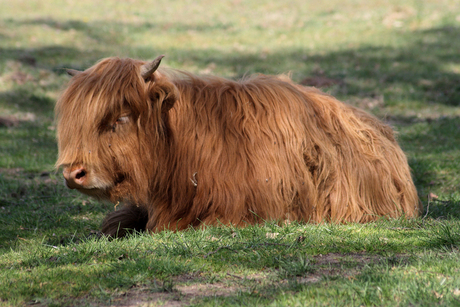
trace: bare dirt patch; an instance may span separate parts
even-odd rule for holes
[[[0,127],[15,127],[19,125],[19,121],[16,117],[10,116],[0,116]]]
[[[186,296],[189,295],[194,297],[197,296],[228,296],[235,293],[241,287],[233,286],[229,286],[223,283],[216,283],[212,284],[203,284],[181,285],[176,287],[177,291],[181,293]]]
[[[113,299],[110,306],[119,307],[150,306],[166,306],[171,307],[182,306],[186,306],[192,303],[194,299],[218,296],[229,296],[235,294],[241,287],[219,282],[220,283],[199,283],[183,285],[177,285],[169,292],[155,292],[155,290],[144,288],[134,288],[122,293],[116,298]]]
[[[298,277],[297,281],[300,283],[314,283],[318,282],[325,277],[332,276],[337,276],[351,278],[359,274],[364,266],[370,264],[375,264],[384,261],[384,257],[380,255],[372,255],[364,253],[341,254],[335,253],[331,253],[324,255],[315,255],[311,261],[314,269],[312,273],[305,276]]]
[[[17,112],[11,115],[4,115],[0,116],[0,128],[14,128],[19,126],[23,122],[33,122],[37,120],[37,116],[33,113],[29,112]]]
[[[20,168],[0,168],[0,173],[5,174],[3,175],[14,176],[21,176],[24,171],[24,169]]]
[[[184,306],[188,305],[191,301],[184,299],[186,298],[181,297],[180,293],[151,292],[139,290],[134,290],[128,292],[117,298],[113,299],[111,306],[118,307],[151,306],[165,306],[169,307]]]

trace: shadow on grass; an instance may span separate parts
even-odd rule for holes
[[[26,301],[33,299],[47,300],[56,290],[64,287],[67,291],[58,296],[61,302],[73,297],[80,297],[85,293],[85,302],[104,302],[104,292],[108,305],[113,300],[135,296],[137,301],[153,301],[157,299],[188,302],[213,301],[233,302],[237,305],[250,302],[257,303],[286,299],[285,293],[302,301],[302,295],[315,293],[325,298],[341,292],[335,303],[355,300],[354,289],[369,289],[362,297],[366,304],[373,305],[383,301],[378,292],[380,287],[388,291],[401,282],[397,270],[409,272],[403,287],[407,286],[407,280],[412,280],[415,272],[407,267],[421,271],[417,261],[439,262],[435,255],[430,259],[425,255],[422,261],[419,256],[402,255],[391,251],[384,255],[361,252],[334,254],[330,253],[313,255],[306,253],[305,245],[297,243],[286,249],[287,244],[265,244],[259,248],[252,246],[235,252],[228,249],[220,249],[203,261],[202,255],[211,248],[208,243],[201,247],[194,246],[194,240],[184,241],[188,246],[187,254],[182,254],[183,244],[176,245],[166,242],[169,246],[165,249],[160,245],[149,249],[149,238],[134,237],[124,241],[109,242],[103,239],[58,249],[36,246],[37,251],[32,251],[20,265],[35,274],[14,273],[13,280],[21,287],[28,287],[29,294],[18,294]],[[425,289],[427,280],[439,281],[439,275],[449,278],[445,287],[450,287],[457,266],[450,265],[439,274],[432,272],[423,277],[416,289]],[[404,297],[418,302],[436,300],[433,295],[426,295],[402,290],[410,293]],[[242,275],[237,271],[258,270],[257,274]],[[216,285],[227,290],[213,294],[209,289],[219,289]],[[294,251],[303,254],[304,259],[291,256]],[[164,236],[158,235],[151,240],[162,240]],[[173,241],[181,238],[177,235],[171,235]],[[454,255],[450,262],[458,261],[458,256]],[[394,299],[392,295],[383,298],[390,301]],[[197,291],[197,285],[208,291]],[[324,292],[325,285],[332,290]],[[453,255],[445,254],[443,260],[449,257]],[[308,299],[316,300],[314,295]],[[159,296],[155,293],[168,294]],[[142,248],[132,248],[138,245]]]
[[[37,239],[49,245],[65,245],[72,242],[76,242],[89,237],[97,233],[103,218],[112,205],[96,202],[67,189],[63,183],[62,176],[47,172],[27,172],[20,169],[13,169],[9,170],[2,170],[0,174],[0,214],[0,249],[8,249],[15,246],[19,242]]]
[[[55,101],[44,95],[40,94],[29,88],[26,87],[22,88],[17,88],[11,91],[4,92],[0,92],[0,106],[14,106],[15,109],[20,110],[21,113],[25,113],[27,112],[40,117],[45,118],[52,118],[54,109]],[[35,120],[35,117],[34,117],[29,120]]]
[[[106,35],[102,35],[102,33],[113,32],[113,34],[119,36],[124,31],[127,33],[147,31],[159,31],[182,32],[196,31],[197,32],[206,32],[218,30],[222,31],[226,31],[232,28],[233,24],[217,22],[213,23],[205,23],[187,24],[178,22],[170,23],[146,22],[133,23],[111,22],[104,21],[84,22],[80,20],[75,20],[59,21],[49,18],[38,18],[36,19],[21,21],[10,21],[14,26],[29,25],[45,25],[55,29],[64,31],[75,30],[86,34],[92,38],[102,42],[112,42],[110,41],[103,41],[108,37]]]
[[[52,45],[54,46],[46,46],[39,48],[0,48],[0,67],[5,66],[8,61],[12,60],[20,62],[25,65],[34,68],[38,68],[48,70],[56,75],[66,74],[65,68],[72,68],[82,70],[93,64],[101,57],[103,57],[103,53],[98,51],[90,50],[83,51],[76,48],[71,48]],[[75,63],[81,63],[76,65]]]
[[[339,262],[329,266],[325,270],[324,265],[309,264],[311,273],[280,279],[272,276],[267,279],[261,276],[255,277],[247,277],[231,274],[217,279],[212,282],[201,277],[199,272],[188,273],[195,270],[182,262],[176,263],[167,259],[162,258],[152,259],[122,260],[109,265],[95,264],[90,272],[75,266],[64,268],[50,268],[32,280],[28,279],[29,283],[33,281],[34,298],[44,300],[55,291],[52,287],[61,287],[67,284],[77,284],[81,287],[71,287],[60,302],[66,302],[65,296],[81,297],[81,291],[88,293],[84,300],[86,304],[90,302],[97,302],[102,305],[109,304],[114,298],[122,302],[133,298],[137,302],[154,302],[158,300],[165,302],[181,302],[187,304],[191,302],[231,302],[236,305],[258,305],[262,303],[266,304],[284,297],[286,291],[293,295],[314,290],[320,290],[326,283],[335,288],[339,287],[350,293],[344,293],[336,300],[353,300],[353,292],[348,282],[353,279],[358,283],[369,283],[370,278],[373,285],[381,285],[379,278],[392,279],[383,273],[386,266],[401,267],[411,264],[411,260],[398,263],[393,263],[394,259],[382,257],[371,262],[353,262],[355,268],[347,268],[347,261]],[[23,278],[17,278],[16,283],[24,284]],[[106,298],[99,291],[106,291],[110,295]],[[48,262],[55,261],[56,257],[49,257]],[[378,297],[369,296],[365,299],[373,300]],[[188,282],[179,285],[182,279]],[[25,301],[30,300],[30,297],[24,296]],[[329,295],[327,290],[323,295]]]
[[[190,49],[160,50],[176,58],[195,63],[200,67],[207,67],[210,63],[227,68],[239,77],[249,73],[279,73],[292,70],[298,80],[310,75],[324,75],[341,81],[336,90],[339,95],[347,97],[372,97],[383,95],[390,98],[384,100],[382,107],[386,104],[403,104],[408,100],[417,100],[428,106],[433,103],[457,106],[460,102],[460,75],[450,67],[460,64],[457,50],[460,50],[460,40],[452,39],[460,36],[460,27],[444,27],[421,31],[398,34],[407,39],[406,47],[400,49],[388,47],[359,47],[318,54],[312,51],[285,49],[274,50],[263,57],[256,53],[240,53],[209,49]],[[397,121],[405,122],[406,127],[401,128],[400,143],[408,154],[417,187],[424,198],[431,186],[449,184],[458,186],[460,179],[448,170],[459,170],[460,135],[459,118],[444,118],[431,122],[415,123],[413,117],[399,117]],[[37,66],[57,74],[64,74],[64,67],[84,69],[105,54],[97,51],[97,43],[94,50],[86,51],[58,46],[46,46],[41,48],[27,49],[18,48],[0,49],[0,66],[11,60],[16,60],[26,65]],[[134,29],[141,31],[160,29],[173,32],[190,30],[190,26],[185,24],[170,25],[149,23],[133,24],[97,22],[89,23],[74,21],[59,22],[51,19],[37,19],[25,21],[8,21],[12,27],[30,24],[43,25],[66,31],[74,30],[82,33],[102,44],[119,44]],[[35,164],[52,164],[55,156],[55,143],[50,133],[37,143],[38,130],[47,128],[31,125],[25,130],[11,128],[12,133],[4,134],[9,145],[4,145],[6,155],[25,160],[36,160],[34,153],[44,158]],[[7,104],[18,104],[21,110],[51,116],[54,103],[51,99],[28,90],[27,84],[12,91],[0,93],[0,100]],[[194,26],[193,31],[204,32],[214,30],[225,32],[231,30],[231,25],[218,24],[204,25]],[[150,58],[161,51],[138,47],[136,52]],[[448,169],[444,173],[437,169]]]
[[[396,33],[400,40],[406,40],[403,48],[362,46],[354,48],[345,48],[324,54],[300,49],[279,49],[270,51],[262,58],[259,53],[241,52],[206,49],[191,49],[187,48],[170,50],[140,47],[134,49],[135,53],[153,59],[158,53],[164,53],[168,56],[165,61],[169,58],[189,63],[193,62],[199,67],[206,67],[212,63],[219,67],[229,68],[233,75],[240,76],[250,73],[265,73],[274,74],[292,71],[299,82],[305,77],[317,74],[323,74],[342,81],[337,91],[337,95],[368,97],[384,94],[386,104],[398,104],[400,100],[418,100],[428,104],[432,103],[456,106],[460,105],[460,74],[453,67],[460,64],[458,53],[460,46],[460,32],[459,27],[442,27],[419,31]],[[24,25],[41,25],[64,31],[77,31],[95,41],[94,49],[87,51],[57,46],[50,46],[34,49],[0,49],[0,63],[13,58],[30,64],[30,58],[36,59],[38,63],[56,72],[62,72],[61,68],[69,63],[79,63],[80,67],[71,68],[84,69],[100,58],[109,54],[97,51],[98,43],[107,46],[125,46],[132,50],[130,46],[130,33],[152,32],[153,37],[158,30],[173,34],[186,31],[206,32],[215,31],[223,35],[233,29],[231,24],[214,23],[190,25],[185,23],[159,24],[149,22],[139,23],[124,23],[97,21],[89,23],[73,20],[63,22],[47,18],[20,21],[10,20],[5,22],[14,28]]]
[[[19,121],[17,126],[8,128],[4,127],[0,127],[0,146],[2,149],[0,152],[0,164],[3,169],[10,168],[20,168],[37,172],[52,172],[54,163],[57,156],[57,147],[53,127],[51,122],[41,122],[37,119]]]
[[[433,192],[459,198],[453,194],[458,194],[458,188],[460,185],[460,117],[443,117],[435,120],[421,121],[416,121],[409,125],[404,125],[399,127],[399,142],[408,156],[410,165],[412,169],[415,183],[419,191],[420,197],[426,202],[428,195]],[[434,199],[432,194],[429,199]]]
[[[434,104],[442,104],[450,106],[460,106],[460,74],[454,67],[460,65],[460,58],[457,51],[460,47],[460,40],[453,40],[452,37],[460,37],[460,28],[448,27],[401,34],[408,42],[405,48],[379,47],[364,47],[352,48],[320,54],[303,50],[276,50],[262,57],[257,53],[227,53],[217,50],[171,50],[175,57],[197,63],[204,68],[213,63],[219,67],[228,67],[238,76],[254,73],[262,73],[275,74],[292,71],[297,81],[301,81],[304,77],[314,75],[324,75],[341,81],[336,93],[342,96],[372,97],[383,95],[385,102],[381,107],[403,104],[409,101],[420,101],[427,106]],[[152,57],[148,50],[143,49],[140,53]]]
[[[452,38],[460,38],[460,28],[444,27],[408,33],[404,35],[408,42],[406,47],[399,49],[387,47],[380,48],[374,47],[364,47],[331,53],[324,56],[314,56],[310,58],[320,65],[323,70],[337,78],[345,78],[345,89],[344,94],[351,95],[367,95],[376,91],[389,96],[393,104],[400,98],[408,97],[428,103],[438,103],[455,106],[460,106],[460,72],[453,68],[460,64],[460,59],[457,52],[460,48],[460,41]]]
[[[137,48],[135,53],[152,59],[159,53],[166,53],[169,58],[181,63],[194,63],[201,69],[211,64],[227,68],[230,74],[237,76],[254,73],[276,74],[291,71],[297,82],[310,75],[325,76],[341,81],[335,90],[337,95],[344,97],[385,97],[377,107],[400,105],[402,109],[407,101],[419,101],[424,108],[439,104],[450,106],[460,106],[460,74],[452,67],[460,65],[460,27],[445,27],[398,34],[407,40],[404,48],[380,47],[366,47],[349,48],[322,54],[311,51],[278,48],[261,57],[258,53],[186,48],[170,50],[165,49]],[[34,267],[45,261],[56,266],[73,265],[76,261],[61,253],[62,259],[55,258],[53,246],[63,246],[83,240],[99,229],[99,224],[112,205],[98,203],[65,188],[60,177],[52,174],[41,175],[43,170],[34,172],[0,173],[0,248],[5,251],[18,242],[26,242],[30,239],[44,238],[43,243],[51,246],[49,253],[32,255],[25,264]],[[96,41],[93,51],[59,46],[45,46],[41,48],[0,48],[0,67],[4,67],[11,59],[31,68],[45,69],[56,75],[63,74],[68,67],[83,70],[108,53],[97,50],[98,45],[129,45],[129,33],[157,30],[173,33],[191,30],[201,32],[220,31],[221,35],[231,30],[232,24],[198,24],[194,26],[183,24],[158,24],[152,23],[130,24],[99,22],[87,23],[76,21],[59,22],[51,19],[37,19],[26,21],[10,21],[5,24],[16,27],[29,24],[46,26],[65,31],[77,31]],[[396,120],[402,124],[399,141],[408,154],[415,181],[421,195],[425,197],[432,187],[449,185],[460,186],[460,179],[457,174],[460,167],[460,117],[442,118],[432,121],[416,121],[414,117],[402,117]],[[181,274],[187,271],[182,262],[173,263],[167,259],[148,258],[136,259],[117,254],[103,256],[89,250],[82,261],[96,260],[100,257],[115,257],[116,264],[104,266],[91,272],[82,272],[78,266],[68,269],[62,277],[62,284],[71,285],[73,278],[91,279],[94,284],[113,289],[117,287],[128,288],[137,284],[138,280],[152,279],[158,276]],[[26,123],[25,126],[2,130],[2,154],[24,161],[25,168],[38,168],[54,163],[56,148],[53,134],[38,124]],[[52,115],[53,101],[30,90],[27,83],[12,91],[0,93],[0,100],[6,104],[18,104],[21,110],[48,116]],[[279,269],[282,250],[273,245],[247,246],[253,254],[249,262],[242,257],[233,259],[231,264],[254,268],[258,266],[257,253],[268,256],[267,268]],[[260,292],[274,299],[284,292],[324,287],[324,283],[314,284],[299,284],[294,282],[286,286],[272,285],[260,288],[245,295],[255,302],[268,301],[259,297]],[[459,200],[432,200],[428,217],[437,218],[451,217],[460,219]],[[437,236],[431,241],[437,247],[458,242],[457,231],[441,227]],[[43,277],[53,279],[60,274],[50,271],[48,276],[45,271],[34,284],[36,296],[46,296],[48,288]],[[376,286],[380,277],[379,271],[362,275],[363,284],[370,279]],[[377,263],[404,266],[407,262],[400,263],[392,256]],[[187,258],[191,252],[185,244],[182,248],[175,247],[180,257]],[[299,261],[299,267],[293,267],[291,272],[304,269],[321,269]],[[345,281],[340,274],[345,271],[340,266],[336,275],[330,274],[327,278]],[[212,254],[216,259],[235,252],[224,248],[221,253]],[[430,302],[424,293],[414,293],[420,302]],[[374,295],[363,302],[369,304],[381,304]],[[231,299],[237,304],[246,302],[236,293]],[[30,285],[24,281],[19,284]]]

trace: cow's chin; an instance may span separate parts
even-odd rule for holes
[[[75,190],[77,190],[81,193],[89,196],[99,200],[110,200],[110,193],[108,193],[109,189],[93,188],[88,189],[82,188],[78,188]]]
[[[126,195],[129,190],[130,192],[130,184],[125,180],[123,176],[120,176],[116,181],[108,184],[101,184],[97,187],[83,188],[77,188],[77,190],[83,194],[87,195],[96,199],[104,201],[109,201],[115,203],[122,200],[126,199]]]

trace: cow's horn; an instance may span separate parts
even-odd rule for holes
[[[149,78],[158,68],[162,59],[164,56],[165,55],[161,55],[156,58],[156,59],[149,63],[142,65],[141,70],[141,76],[145,79]]]
[[[74,69],[66,69],[67,74],[73,77],[74,76],[75,76],[81,73],[82,72]]]

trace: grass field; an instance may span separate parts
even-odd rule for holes
[[[242,305],[303,306],[460,306],[460,2],[455,0],[323,1],[202,0],[114,1],[0,0],[0,306],[187,306]],[[154,234],[135,234],[127,239],[108,241],[97,233],[103,217],[114,209],[112,204],[98,202],[64,188],[62,175],[53,168],[57,153],[53,109],[55,101],[68,80],[64,68],[85,69],[103,57],[114,56],[152,59],[161,53],[166,55],[162,65],[203,74],[215,74],[234,79],[252,73],[290,73],[295,81],[318,86],[342,100],[371,112],[393,126],[407,155],[424,209],[423,216],[414,220],[382,220],[371,224],[317,225],[291,223],[281,227],[269,221],[264,225],[236,228],[225,226]]]

